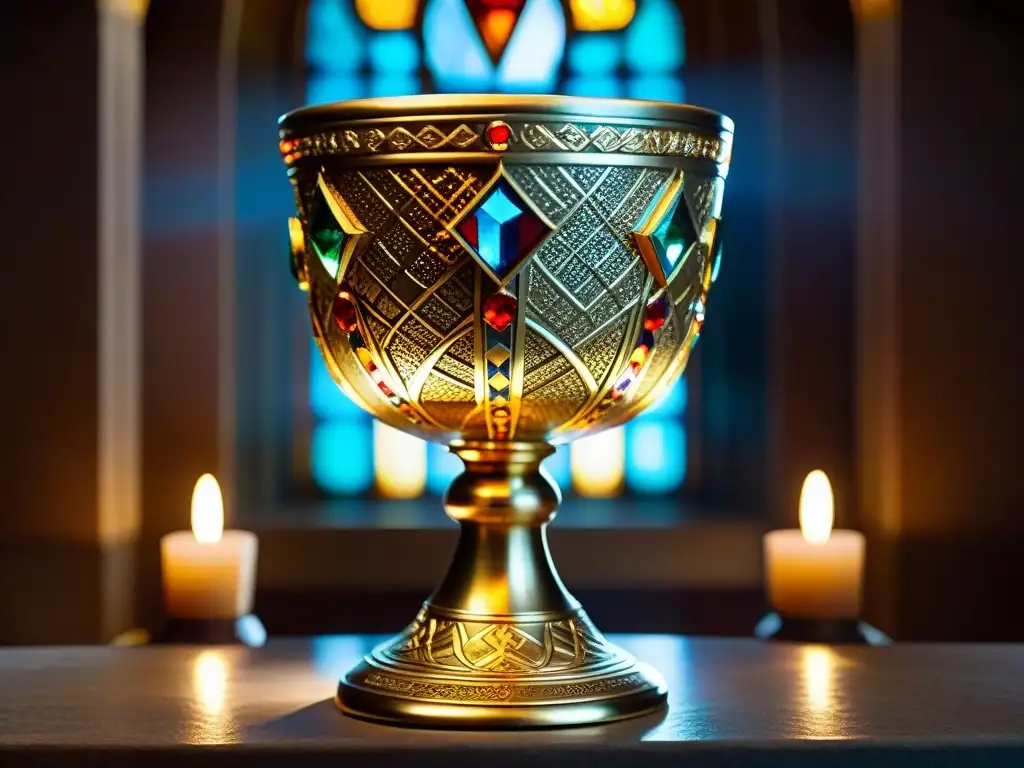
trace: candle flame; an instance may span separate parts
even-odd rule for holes
[[[208,473],[201,476],[196,483],[192,496],[191,509],[191,523],[193,533],[197,541],[203,544],[217,543],[222,538],[224,520],[223,501],[220,487],[215,477]]]
[[[813,544],[823,544],[829,540],[834,520],[834,502],[832,489],[827,475],[822,470],[814,470],[808,474],[804,481],[800,497],[799,510],[800,529],[806,542]]]

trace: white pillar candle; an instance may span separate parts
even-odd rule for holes
[[[853,619],[859,616],[865,546],[865,539],[861,533],[850,530],[832,530],[834,506],[831,488],[826,475],[819,470],[809,474],[803,486],[800,503],[801,530],[779,530],[765,534],[764,543],[767,593],[770,604],[781,616],[824,619]]]
[[[251,612],[254,598],[258,540],[254,533],[240,530],[223,531],[223,502],[219,486],[213,475],[202,475],[196,484],[192,498],[192,531],[179,531],[168,534],[161,539],[161,559],[165,606],[168,616],[181,619],[236,619]]]

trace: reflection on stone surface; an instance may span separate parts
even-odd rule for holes
[[[828,712],[832,708],[833,662],[830,649],[823,646],[807,646],[802,649],[803,681],[809,710],[816,714]]]
[[[841,669],[846,663],[832,647],[825,645],[799,645],[798,649],[799,657],[799,689],[795,692],[802,711],[795,724],[795,735],[802,738],[819,739],[831,739],[848,738],[849,727],[844,706],[844,694],[841,683]]]
[[[230,707],[226,707],[232,663],[224,652],[218,649],[207,649],[198,653],[192,660],[192,696],[195,713],[188,734],[188,741],[195,744],[215,744],[235,741],[240,729],[234,720]]]

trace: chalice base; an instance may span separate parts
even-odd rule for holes
[[[545,530],[561,499],[557,488],[539,465],[554,449],[542,443],[455,442],[450,448],[463,460],[466,470],[453,481],[444,501],[447,514],[461,525],[460,539],[445,579],[402,634],[378,647],[340,681],[336,702],[345,713],[362,718],[407,726],[489,730],[557,727],[608,722],[645,714],[665,705],[667,687],[658,673],[607,641],[564,587],[552,563]]]
[[[428,603],[404,633],[378,647],[340,681],[336,700],[342,711],[351,716],[396,725],[436,728],[490,730],[561,727],[609,722],[650,713],[664,706],[667,690],[661,675],[603,638],[581,609],[561,618],[474,616],[436,610]]]

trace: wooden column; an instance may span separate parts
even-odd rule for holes
[[[0,520],[0,643],[97,642],[132,625],[135,538],[139,529],[140,376],[138,203],[140,177],[142,30],[146,2],[107,0],[97,3],[69,2],[17,5],[0,27],[4,82],[12,89],[7,100],[16,111],[4,123],[9,202],[2,213],[7,240],[4,275],[6,289],[0,311],[5,363],[0,389],[5,403],[0,420],[4,444],[1,472],[4,497]]]
[[[957,3],[947,0],[859,3],[860,153],[861,158],[858,305],[858,366],[862,516],[869,534],[869,615],[899,638],[958,639],[1024,639],[1020,594],[1024,579],[1024,481],[1018,450],[1024,419],[1021,384],[1024,367],[1018,324],[1020,243],[1019,238],[1021,149],[1014,136],[1024,114],[1016,84],[1022,76],[1021,10],[1012,3]]]

